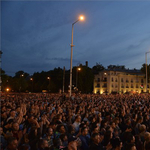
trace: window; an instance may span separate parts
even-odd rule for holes
[[[100,86],[99,82],[96,87],[100,87]]]
[[[136,88],[139,88],[137,84],[136,83]]]
[[[112,83],[112,87],[115,87],[113,85]]]
[[[117,82],[117,78],[116,77],[115,82]]]
[[[112,81],[113,83],[113,79],[112,77]]]
[[[126,80],[127,84],[129,81],[127,78]]]
[[[133,79],[131,79],[131,83],[133,83]]]
[[[141,79],[141,83],[144,83],[143,79]]]
[[[103,86],[103,87],[107,87],[107,86],[106,82]]]
[[[131,87],[132,88],[134,88],[132,84]]]
[[[98,78],[97,81],[100,82],[100,78]]]
[[[123,82],[123,78],[121,78],[121,82]]]

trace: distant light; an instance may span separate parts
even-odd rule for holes
[[[84,16],[81,15],[79,18],[79,20],[83,21],[84,20]]]
[[[6,88],[7,93],[10,89],[8,88]]]
[[[48,80],[50,80],[50,77],[47,77]]]
[[[82,68],[78,68],[79,72],[81,69]]]
[[[107,73],[104,73],[105,76]]]
[[[34,78],[30,78],[31,82],[33,79]]]

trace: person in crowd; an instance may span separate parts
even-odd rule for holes
[[[75,127],[76,135],[79,131],[79,127],[81,123],[81,116],[79,115],[78,114],[75,118],[75,120],[73,124],[73,126]]]
[[[47,140],[43,139],[40,139],[38,143],[38,150],[44,150],[48,147],[48,143]]]
[[[111,140],[112,149],[110,150],[121,150],[122,148],[122,143],[120,139],[119,138],[115,138]]]
[[[5,150],[18,150],[18,142],[16,138],[14,137],[9,137],[7,141],[7,146]]]
[[[87,127],[83,127],[81,130],[81,135],[79,137],[82,143],[81,150],[88,150],[89,148],[89,144],[90,140],[88,136],[86,135],[88,135],[88,131]]]
[[[92,139],[90,146],[89,145],[89,150],[103,150],[103,147],[100,142],[101,142],[101,138],[99,134],[100,133],[93,133],[91,137],[91,141]]]

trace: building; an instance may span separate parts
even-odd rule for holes
[[[146,92],[146,83],[145,74],[141,73],[141,71],[139,70],[114,69],[107,69],[109,70],[104,70],[100,72],[98,73],[100,74],[95,75],[94,80],[94,93],[106,94],[115,93],[129,93],[127,92],[134,93],[139,93]],[[148,81],[147,88],[148,94],[150,91],[150,84]]]

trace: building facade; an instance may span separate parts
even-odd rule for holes
[[[94,76],[94,85],[93,92],[96,93],[104,94],[117,93],[137,93],[141,93],[146,92],[146,83],[145,74],[143,74],[139,71],[141,70],[119,70],[112,69],[114,70],[104,70],[100,72],[98,74]],[[148,81],[147,86],[147,91],[149,94],[150,90],[150,84]]]

